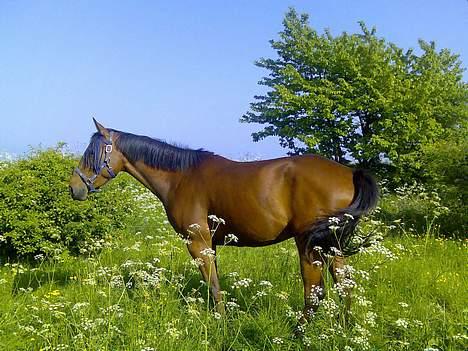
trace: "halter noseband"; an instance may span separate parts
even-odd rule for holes
[[[87,187],[90,193],[97,192],[100,191],[94,187],[94,183],[96,179],[101,173],[104,168],[107,168],[108,173],[111,178],[113,178],[116,176],[110,164],[110,157],[113,149],[112,140],[113,131],[110,131],[109,140],[104,140],[105,146],[105,152],[104,159],[101,164],[99,168],[97,173],[93,173],[92,177],[87,177],[77,166],[74,171],[79,177],[80,177]]]

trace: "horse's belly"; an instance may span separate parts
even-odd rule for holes
[[[281,218],[270,216],[261,216],[257,214],[257,216],[253,215],[244,217],[238,220],[226,216],[225,225],[220,225],[214,236],[215,244],[223,244],[228,242],[232,245],[243,246],[260,246],[282,241],[292,237],[292,234],[287,231],[288,220],[285,218]],[[229,234],[235,235],[236,239],[229,238]]]
[[[279,234],[274,236],[268,237],[253,236],[248,234],[237,234],[236,237],[238,239],[234,240],[232,237],[223,235],[213,241],[218,245],[239,246],[257,247],[260,246],[265,246],[281,242],[290,238],[294,236],[291,232],[285,231]]]

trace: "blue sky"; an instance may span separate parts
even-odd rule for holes
[[[28,150],[28,145],[50,146],[65,140],[75,152],[83,152],[94,129],[90,116],[94,116],[106,126],[125,131],[152,136],[197,148],[201,147],[232,158],[241,158],[246,155],[267,158],[284,155],[286,151],[279,147],[275,137],[253,144],[250,134],[261,126],[239,123],[239,119],[247,110],[255,95],[264,91],[257,83],[266,72],[255,66],[254,61],[261,57],[271,57],[275,54],[268,44],[282,28],[281,20],[289,5],[309,14],[311,25],[319,31],[329,27],[334,34],[359,31],[358,20],[364,20],[369,27],[376,26],[379,35],[405,48],[417,46],[417,39],[434,40],[439,48],[445,47],[460,55],[465,67],[468,60],[468,43],[466,36],[468,25],[468,2],[464,0],[324,1],[313,0],[305,1],[79,1],[17,1],[1,0],[0,8],[0,152],[22,153]]]

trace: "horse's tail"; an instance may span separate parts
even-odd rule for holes
[[[357,244],[352,242],[353,236],[357,224],[361,216],[367,214],[376,206],[379,196],[379,192],[378,187],[373,177],[362,170],[357,169],[353,171],[354,196],[350,205],[346,208],[336,212],[328,217],[321,218],[315,222],[307,234],[307,252],[310,258],[313,250],[317,250],[328,254],[349,256],[357,252],[364,243]]]

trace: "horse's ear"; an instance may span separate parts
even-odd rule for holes
[[[109,137],[109,131],[93,117],[93,121],[95,125],[98,132],[102,135],[107,138]]]

